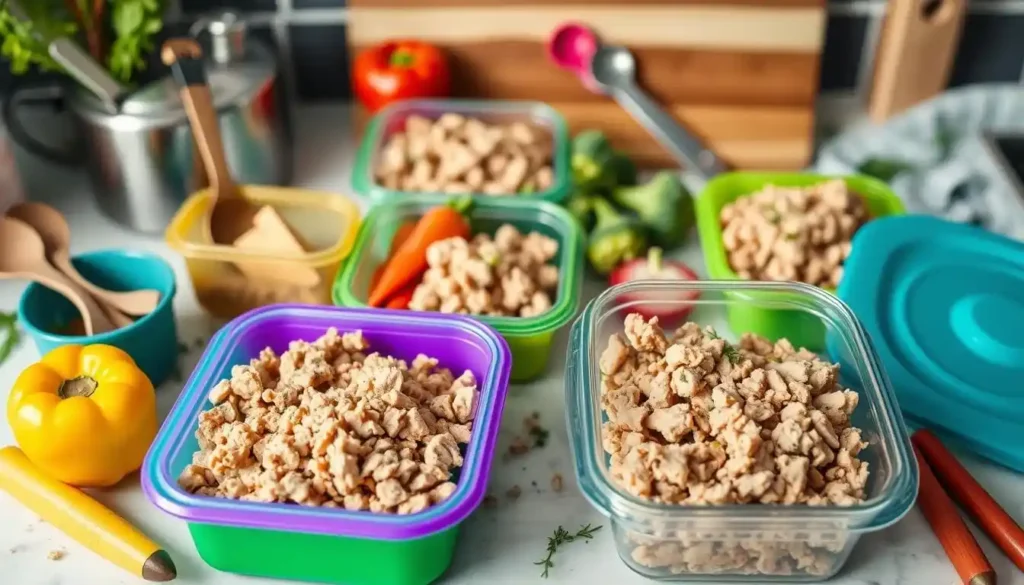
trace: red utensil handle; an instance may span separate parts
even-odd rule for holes
[[[927,462],[944,489],[1020,570],[1024,571],[1024,531],[1016,522],[984,489],[930,431],[922,429],[912,434],[912,442]]]
[[[920,485],[917,504],[943,547],[964,585],[990,585],[994,583],[995,573],[987,558],[959,514],[953,502],[943,489],[920,451],[915,447],[914,451],[920,467]]]

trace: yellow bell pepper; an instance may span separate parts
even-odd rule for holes
[[[87,346],[67,345],[52,350],[20,374],[10,392],[7,407],[7,418],[17,443],[32,462],[55,479],[80,487],[110,487],[139,468],[157,430],[156,398],[152,383],[126,352],[112,346],[96,344]]]

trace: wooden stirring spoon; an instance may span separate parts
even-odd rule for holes
[[[160,299],[160,291],[148,289],[123,292],[106,290],[95,285],[81,275],[71,262],[69,252],[71,233],[68,225],[62,214],[54,208],[42,203],[26,202],[16,205],[7,211],[7,215],[23,222],[33,228],[42,239],[47,256],[54,266],[97,299],[100,303],[104,303],[123,314],[139,317],[147,315],[156,309]],[[129,318],[127,323],[114,323],[121,326],[133,323]]]
[[[19,220],[9,217],[0,217],[0,277],[33,280],[61,294],[71,302],[81,314],[86,334],[90,336],[112,330],[113,326],[104,313],[88,293],[52,266],[46,258],[45,249],[42,239],[30,226]]]
[[[211,92],[207,83],[201,48],[195,40],[181,38],[165,41],[160,55],[163,63],[171,68],[174,78],[181,87],[180,94],[210,181],[211,209],[207,236],[214,244],[233,245],[235,241],[253,227],[253,220],[258,210],[242,193],[231,176],[226,158],[219,126],[219,120]]]

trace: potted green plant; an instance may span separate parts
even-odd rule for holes
[[[10,63],[11,71],[18,76],[36,67],[44,71],[60,71],[61,67],[47,53],[47,39],[61,36],[79,40],[96,61],[103,64],[115,79],[127,85],[136,80],[138,74],[146,68],[146,56],[154,49],[155,37],[163,27],[164,0],[22,0],[21,5],[27,19],[23,20],[13,16],[5,2],[0,1],[0,35],[3,39],[0,52]]]

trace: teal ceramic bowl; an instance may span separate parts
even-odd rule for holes
[[[60,294],[36,283],[29,284],[19,300],[18,313],[20,324],[33,340],[41,356],[60,346],[72,344],[105,344],[117,347],[128,353],[156,388],[176,371],[178,356],[178,343],[173,307],[176,285],[174,271],[166,261],[152,254],[111,249],[86,253],[73,258],[72,263],[82,276],[97,286],[113,291],[128,291],[148,288],[157,290],[162,294],[156,310],[126,327],[91,336],[70,335],[65,333],[80,316],[76,308]]]

